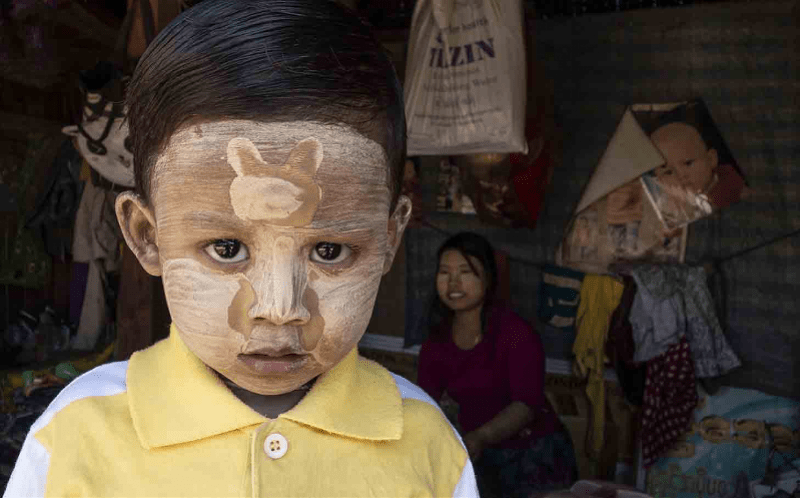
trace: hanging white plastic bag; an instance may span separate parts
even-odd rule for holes
[[[405,106],[408,134],[408,155],[452,155],[489,152],[494,153],[527,152],[527,143],[524,136],[524,125],[526,105],[526,63],[521,0],[418,0],[413,14],[405,88]]]

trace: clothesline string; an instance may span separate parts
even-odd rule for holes
[[[722,257],[710,258],[716,265],[745,255],[749,253],[774,244],[783,240],[788,239],[800,234],[800,228],[793,231],[759,243],[753,246]],[[550,263],[536,262],[509,255],[507,260],[512,261],[528,266],[535,267],[541,269],[545,268]],[[422,225],[434,230],[441,234],[449,237],[454,234],[433,224],[426,220],[421,220]]]
[[[714,258],[715,262],[719,263],[727,261],[731,259],[737,258],[746,254],[781,241],[795,236],[800,234],[800,229],[798,229],[793,231],[773,238],[762,242],[752,247],[741,250],[720,258]]]
[[[518,258],[509,254],[507,257],[508,261],[513,261],[524,265],[529,266],[535,267],[541,269],[545,268],[549,263],[536,262],[528,260],[522,258]],[[439,233],[448,237],[449,237],[455,234],[451,232],[436,226],[426,220],[422,220],[421,224],[436,231]]]

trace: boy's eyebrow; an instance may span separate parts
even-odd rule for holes
[[[240,228],[244,228],[244,223],[235,216],[234,216],[216,211],[194,211],[185,214],[182,219],[183,222],[190,223],[197,225],[207,225],[212,227],[218,227],[223,226],[227,227]]]
[[[283,227],[307,236],[321,232],[326,233],[334,233],[345,237],[349,236],[369,238],[374,235],[374,230],[370,227],[365,225],[363,217],[339,219],[328,222],[314,222],[312,226],[302,227]],[[224,228],[238,230],[243,230],[251,226],[234,215],[216,211],[191,211],[182,217],[182,222],[205,228]]]
[[[341,217],[332,219],[328,219],[321,217],[323,219],[315,219],[312,223],[310,227],[304,227],[297,229],[301,231],[305,230],[314,231],[320,230],[323,231],[338,232],[344,235],[351,233],[362,233],[372,231],[372,223],[362,215],[355,217]]]

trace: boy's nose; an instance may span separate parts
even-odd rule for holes
[[[303,296],[307,287],[306,269],[301,259],[297,257],[293,240],[287,237],[281,237],[274,243],[274,250],[259,261],[251,271],[250,279],[255,293],[255,301],[248,311],[248,317],[253,320],[258,320],[262,319],[276,325],[301,325],[307,323],[310,319],[310,313],[303,303]]]

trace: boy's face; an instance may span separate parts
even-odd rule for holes
[[[386,155],[380,145],[346,128],[306,122],[260,124],[241,120],[193,125],[175,134],[155,166],[150,208],[132,194],[123,194],[117,202],[118,215],[128,242],[148,272],[162,275],[170,312],[184,342],[204,363],[245,389],[265,395],[291,392],[335,365],[353,348],[366,330],[382,274],[389,268],[410,212],[410,202],[402,196],[394,213],[389,213]]]
[[[693,126],[683,123],[671,123],[657,129],[651,136],[653,142],[666,159],[666,164],[655,171],[659,179],[667,184],[678,183],[690,192],[696,194],[704,193],[711,187],[718,158],[716,150],[709,149],[699,133]]]

